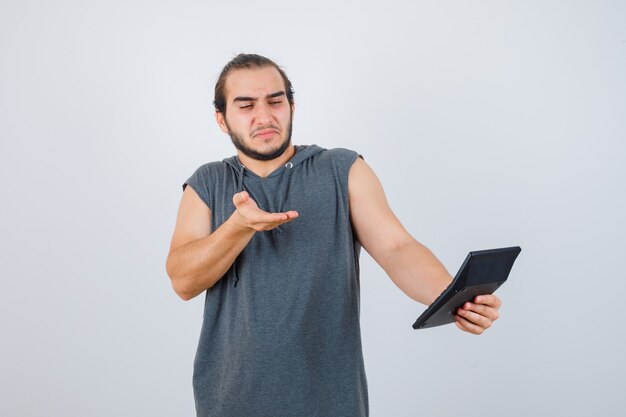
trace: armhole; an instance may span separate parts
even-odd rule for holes
[[[212,211],[212,208],[210,202],[209,190],[204,181],[199,178],[200,174],[199,175],[200,167],[182,184],[183,193],[187,185],[192,187],[192,188],[209,209]]]
[[[359,153],[354,151],[348,150],[347,151],[351,153],[346,159],[347,162],[346,167],[346,184],[348,184],[350,171],[353,165],[357,160],[359,158],[363,160],[364,160],[364,157]]]
[[[346,185],[342,184],[342,187],[345,186],[345,190],[341,190],[345,193],[346,202],[346,206],[349,214],[350,207],[349,204],[349,177],[351,168],[358,158],[365,159],[360,153],[349,149],[339,148],[334,150],[335,152],[334,158],[336,162],[339,169],[340,174],[343,179],[339,182],[343,183],[344,180]]]
[[[347,200],[346,205],[348,213],[348,225],[350,232],[352,240],[352,245],[354,256],[355,262],[355,266],[357,273],[358,277],[360,273],[359,257],[360,255],[361,245],[356,235],[355,230],[352,223],[351,214],[350,202],[349,183],[349,178],[350,172],[355,162],[359,159],[364,160],[364,157],[359,153],[354,151],[354,154],[348,159],[346,179],[346,198]]]

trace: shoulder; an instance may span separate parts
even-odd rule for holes
[[[352,168],[361,155],[357,152],[353,150],[345,148],[334,148],[330,149],[325,149],[314,156],[317,162],[313,162],[318,166],[320,174],[335,178],[341,186],[347,189],[348,185],[348,180],[351,175]]]
[[[211,183],[224,176],[228,171],[228,164],[223,161],[213,161],[198,166],[183,184],[183,191],[189,183],[197,192],[199,187],[207,188]]]
[[[196,168],[192,175],[201,179],[207,180],[213,177],[221,175],[229,171],[228,164],[224,161],[214,161],[212,162],[205,163]]]
[[[327,159],[330,162],[335,165],[344,166],[348,168],[360,157],[363,158],[361,154],[353,150],[345,148],[334,148],[330,149],[325,149],[320,153],[320,157]]]
[[[196,168],[194,173],[203,174],[210,174],[219,172],[224,171],[227,165],[224,161],[215,161],[211,162],[205,163]]]

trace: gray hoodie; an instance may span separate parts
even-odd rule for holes
[[[298,218],[270,231],[256,233],[228,271],[206,294],[203,324],[194,365],[193,383],[197,415],[203,417],[277,417],[368,416],[367,383],[362,354],[359,315],[359,260],[360,246],[354,236],[350,222],[348,202],[348,172],[359,154],[347,149],[326,149],[313,145],[296,147],[296,153],[289,162],[263,179],[244,167],[237,156],[200,166],[182,186],[190,185],[211,210],[212,231],[216,229],[235,211],[231,196],[245,189],[262,209],[269,212],[298,211]]]

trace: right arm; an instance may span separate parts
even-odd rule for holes
[[[181,199],[174,231],[166,264],[166,271],[171,280],[174,291],[184,300],[189,300],[211,287],[223,276],[257,231],[270,230],[297,217],[298,213],[294,211],[282,213],[268,213],[259,209],[257,205],[245,191],[234,195],[233,200],[236,210],[222,225],[212,232],[211,227],[211,211],[199,197],[191,186],[187,186]]]

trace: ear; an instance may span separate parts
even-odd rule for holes
[[[292,120],[294,115],[295,109],[295,102],[290,104],[291,106]]]
[[[220,128],[224,133],[228,133],[228,128],[226,124],[224,115],[222,112],[216,111],[215,114],[216,120]]]

